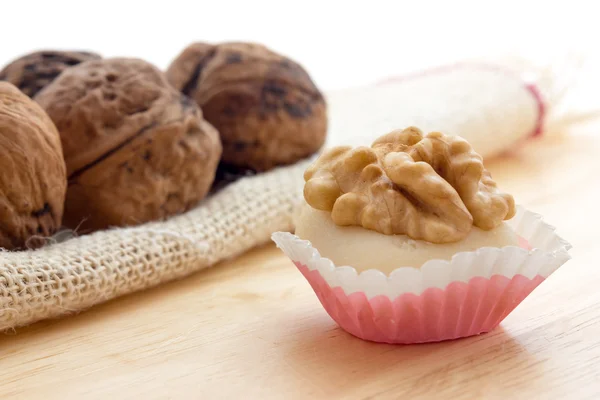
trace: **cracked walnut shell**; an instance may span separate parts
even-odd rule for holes
[[[206,196],[212,184],[221,153],[221,146],[218,133],[203,117],[197,105],[170,85],[162,72],[147,62],[136,59],[115,58],[87,62],[68,69],[36,96],[35,100],[45,108],[60,132],[68,174],[68,188],[65,209],[65,224],[70,227],[95,230],[115,226],[133,225],[161,219],[190,209]]]
[[[265,171],[280,165],[292,164],[313,154],[322,147],[325,140],[327,128],[326,104],[324,98],[307,73],[299,64],[260,45],[249,43],[225,43],[217,45],[195,43],[186,48],[171,64],[167,72],[167,77],[174,86],[195,100],[202,109],[206,119],[219,130],[223,146],[223,163],[245,170]]]
[[[424,136],[418,128],[411,128],[394,131],[377,139],[370,147],[335,147],[325,152],[305,172],[304,196],[308,204],[318,210],[331,211],[332,220],[339,226],[360,226],[386,234],[405,234],[413,239],[437,243],[456,242],[466,237],[473,225],[484,230],[490,230],[500,225],[502,221],[512,218],[516,212],[513,197],[500,191],[483,164],[483,160],[464,139],[433,132]]]
[[[42,89],[48,85],[66,69],[89,60],[100,59],[100,55],[94,53],[81,51],[56,51],[46,50],[31,53],[23,56],[9,63],[4,69],[0,71],[0,80],[4,80],[13,84],[28,96],[33,97]]]
[[[52,235],[60,228],[67,183],[65,165],[59,135],[53,123],[43,110],[32,100],[26,96],[10,83],[0,81],[0,248],[9,249],[19,249],[39,247],[45,243],[45,238]]]

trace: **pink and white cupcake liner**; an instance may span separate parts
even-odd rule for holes
[[[419,268],[400,266],[388,276],[377,270],[368,270],[359,274],[352,266],[336,266],[328,259],[321,256],[311,243],[287,232],[277,232],[272,235],[273,241],[294,263],[310,284],[327,312],[344,330],[362,339],[377,342],[409,344],[440,341],[476,335],[492,330],[539,285],[570,258],[568,251],[572,246],[557,235],[554,228],[543,221],[540,215],[519,207],[517,213],[508,223],[528,245],[499,248],[481,248],[473,252],[456,253],[451,260],[430,260]]]

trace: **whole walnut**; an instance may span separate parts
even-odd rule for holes
[[[292,164],[311,155],[321,148],[325,140],[327,129],[327,112],[324,98],[307,73],[299,64],[260,45],[248,43],[227,43],[216,45],[196,43],[186,48],[172,63],[167,71],[167,77],[174,86],[195,100],[202,109],[206,119],[219,130],[223,146],[223,163],[230,164],[241,169],[264,171],[280,165]]]
[[[6,82],[0,82],[0,247],[6,249],[19,249],[40,247],[45,241],[45,237],[53,235],[60,227],[67,184],[66,171],[59,135],[53,123],[43,110],[32,100],[19,91],[14,85]]]
[[[35,96],[39,91],[49,84],[66,69],[89,60],[100,59],[100,55],[94,53],[81,51],[59,51],[48,50],[34,52],[23,56],[13,61],[0,71],[0,80],[4,80],[10,82],[19,88],[22,92],[31,97]]]
[[[43,106],[58,128],[61,137],[68,176],[68,188],[65,209],[65,226],[87,230],[95,230],[115,226],[133,225],[163,218],[186,211],[203,199],[211,187],[222,150],[218,134],[214,127],[204,120],[201,111],[197,105],[170,85],[162,72],[149,63],[138,59],[114,58],[86,62],[67,70],[35,97],[36,101]]]

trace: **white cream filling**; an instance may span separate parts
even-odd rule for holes
[[[295,216],[296,235],[302,239],[310,241],[319,252],[321,256],[329,259],[337,266],[352,266],[359,272],[371,269],[376,269],[388,274],[395,269],[401,267],[421,267],[425,262],[433,259],[450,260],[455,253],[467,251],[473,251],[483,247],[491,247],[518,246],[518,237],[514,230],[505,223],[490,231],[484,231],[478,228],[474,227],[467,237],[459,242],[444,244],[435,244],[418,240],[414,240],[405,235],[386,235],[359,227],[342,227],[335,224],[330,217],[330,213],[314,209],[305,203],[299,209]]]

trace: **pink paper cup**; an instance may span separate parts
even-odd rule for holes
[[[554,233],[555,229],[543,221],[539,215],[518,206],[517,215],[507,222],[528,245],[499,248],[481,248],[473,252],[456,253],[451,260],[430,260],[419,268],[401,266],[388,275],[378,270],[367,270],[359,274],[352,266],[336,266],[328,259],[321,256],[311,243],[287,232],[277,232],[272,235],[273,242],[290,258],[310,284],[326,311],[342,329],[362,339],[376,342],[406,344],[444,341],[486,333],[498,326],[532,291],[570,258],[568,251],[572,246]]]

